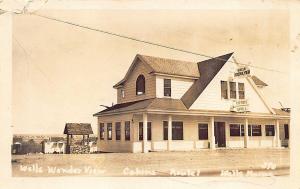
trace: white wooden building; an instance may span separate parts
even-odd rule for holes
[[[137,55],[123,79],[114,86],[117,91],[117,104],[95,114],[98,120],[98,151],[115,152],[135,152],[162,151],[184,151],[221,148],[275,148],[282,147],[281,143],[288,145],[288,136],[290,116],[288,112],[271,107],[260,90],[268,85],[254,75],[246,68],[239,67],[234,61],[231,53],[197,63],[141,55]]]
[[[59,154],[65,154],[66,152],[66,142],[64,138],[62,137],[51,137],[48,139],[43,141],[42,144],[43,153],[48,154],[58,153]]]

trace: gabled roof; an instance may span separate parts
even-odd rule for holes
[[[84,135],[93,134],[92,128],[90,123],[66,123],[64,131],[64,134],[79,135]]]
[[[257,77],[258,76],[252,75],[251,77],[254,83],[258,86],[268,86],[268,85]]]
[[[157,74],[165,74],[174,76],[194,78],[195,79],[200,77],[197,66],[197,62],[191,62],[178,60],[162,58],[151,56],[137,54],[126,74],[124,78],[116,84],[114,85],[114,89],[115,88],[123,84],[127,79],[130,75],[138,61],[139,60],[143,62],[149,69],[150,73]]]
[[[215,76],[220,70],[232,55],[234,53],[229,53],[229,54],[206,60],[198,63],[198,69],[201,76],[201,77],[194,82],[188,90],[182,97],[181,99],[185,106],[189,109],[196,100],[208,85],[213,79]]]

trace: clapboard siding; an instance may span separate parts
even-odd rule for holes
[[[169,77],[156,76],[156,94],[157,98],[163,98],[164,96],[164,79],[171,79],[171,98],[178,99],[180,99],[183,95],[190,87],[193,84],[194,80],[190,79],[173,78]]]
[[[221,83],[220,85],[221,80],[228,81],[231,76],[234,82],[240,82],[245,84],[245,98],[248,99],[249,105],[249,109],[251,112],[266,113],[270,113],[268,109],[262,100],[258,95],[252,85],[248,82],[246,78],[234,78],[233,75],[235,68],[236,70],[236,66],[228,61],[224,66],[198,98],[191,107],[190,109],[197,109],[216,110],[229,111],[232,101],[227,99],[222,99],[221,96]]]
[[[139,60],[138,61],[135,67],[128,78],[123,87],[123,88],[118,88],[117,95],[118,96],[117,101],[119,103],[123,103],[133,101],[146,99],[150,98],[154,98],[156,93],[155,91],[155,87],[156,83],[155,80],[155,76],[150,74],[150,70],[144,64],[144,63]],[[137,77],[141,74],[143,74],[145,78],[145,94],[141,95],[136,95],[136,81]],[[125,90],[125,96],[126,97],[122,98],[121,93],[121,89]]]

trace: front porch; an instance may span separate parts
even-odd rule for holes
[[[100,151],[123,152],[142,152],[146,153],[150,151],[195,151],[203,149],[230,148],[277,148],[281,147],[281,138],[283,141],[285,134],[283,128],[285,124],[289,125],[288,120],[280,119],[276,119],[273,117],[249,117],[249,115],[243,117],[242,115],[236,116],[186,115],[147,113],[142,113],[138,114],[134,114],[118,116],[109,116],[101,121],[105,127],[107,122],[112,123],[111,136],[111,140],[107,140],[107,135],[98,144]],[[125,129],[122,128],[130,117],[131,121],[130,140],[124,140]],[[115,126],[114,122],[119,122],[121,126],[119,137],[116,136]]]

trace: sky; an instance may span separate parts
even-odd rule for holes
[[[96,133],[96,119],[92,114],[104,109],[98,105],[110,105],[116,102],[116,91],[111,87],[123,78],[136,54],[141,54],[197,62],[208,58],[175,51],[128,40],[50,20],[34,15],[14,15],[13,20],[13,91],[12,100],[13,134],[62,134],[66,122],[83,122],[92,123],[93,128]],[[39,14],[53,17],[83,25],[140,39],[213,56],[219,56],[233,51],[236,59],[240,62],[269,69],[279,70],[280,72],[251,68],[251,72],[257,76],[269,85],[263,92],[273,107],[279,107],[279,100],[285,107],[290,107],[289,88],[289,13],[284,10],[129,10],[63,10],[38,12]]]

